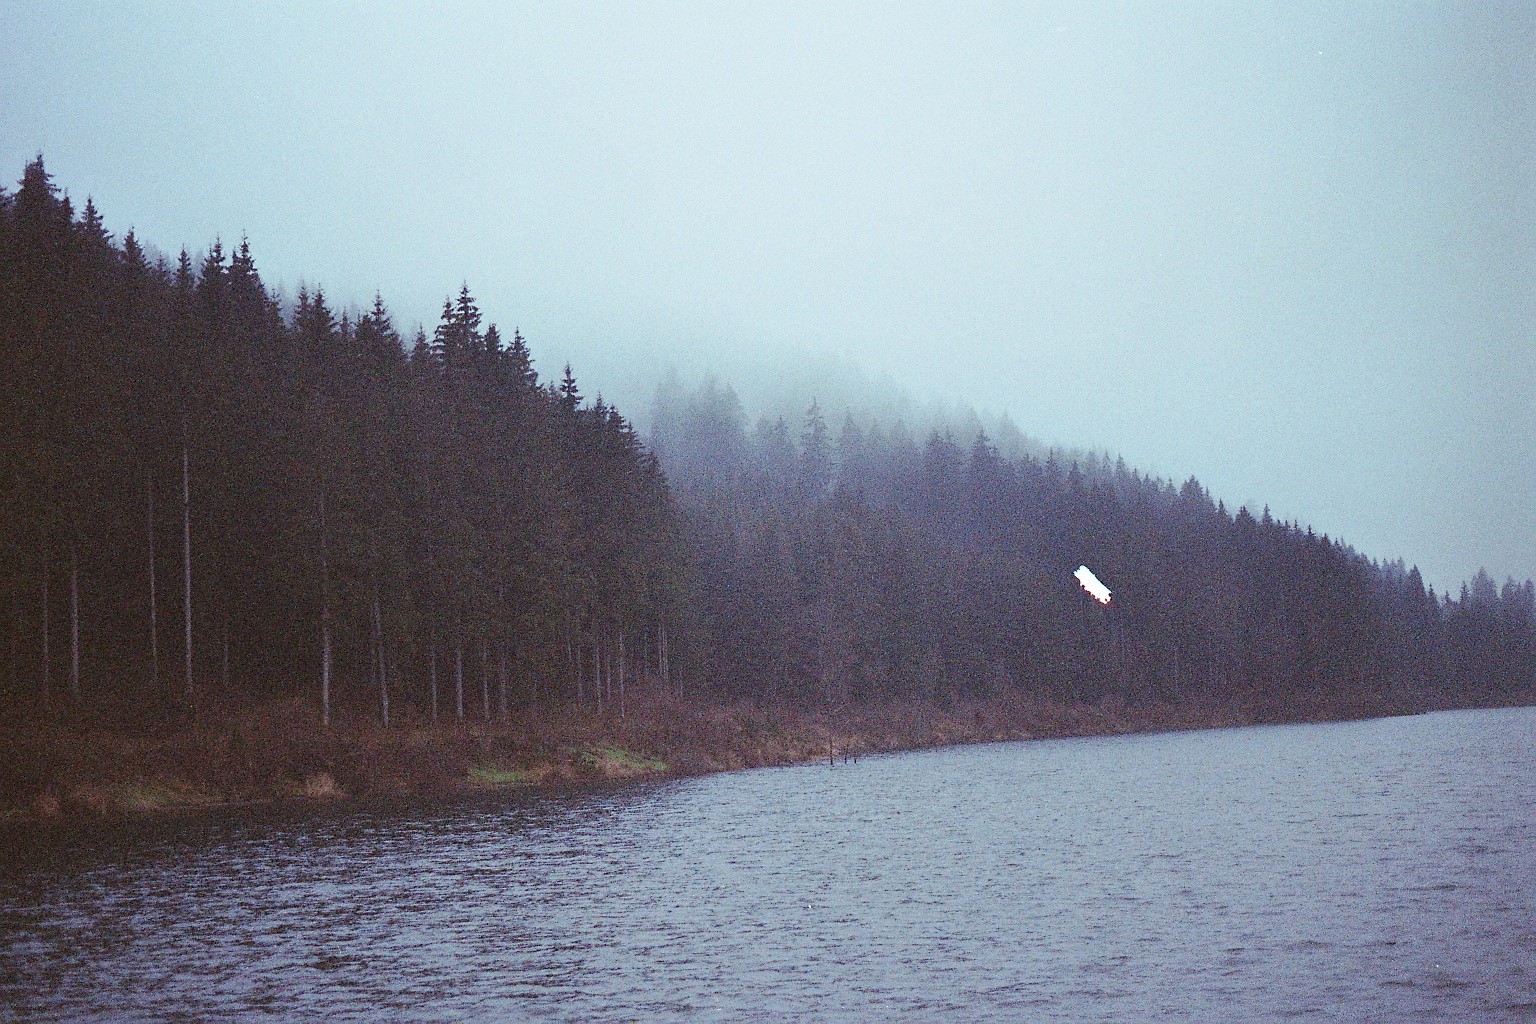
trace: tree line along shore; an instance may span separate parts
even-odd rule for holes
[[[1528,701],[1536,690],[1536,587],[1480,572],[1456,594],[1438,594],[1403,560],[1377,560],[1266,509],[1228,508],[1192,478],[1176,486],[1106,455],[1044,449],[1010,428],[923,423],[856,413],[857,396],[821,396],[799,417],[749,420],[729,386],[663,387],[645,436],[612,404],[584,394],[571,367],[544,379],[521,332],[490,323],[466,284],[445,301],[438,324],[402,333],[381,296],[364,309],[337,309],[318,286],[284,298],[265,286],[247,242],[165,258],[130,232],[115,239],[90,200],[78,211],[37,158],[0,198],[0,450],[0,693],[9,758],[0,796],[15,811],[192,803],[288,794],[437,789],[805,760],[827,743],[874,750],[976,739],[1332,717]],[[1115,591],[1108,607],[1083,596],[1070,573],[1089,564]]]

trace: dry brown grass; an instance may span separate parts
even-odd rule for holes
[[[386,731],[365,708],[341,709],[331,729],[320,728],[314,709],[297,699],[244,708],[204,708],[193,719],[129,730],[45,720],[19,713],[0,718],[0,816],[27,818],[138,813],[272,799],[332,800],[352,796],[450,793],[489,786],[537,785],[669,774],[686,775],[951,744],[1369,717],[1402,712],[1379,694],[1334,692],[1277,704],[1256,693],[1228,693],[1220,700],[1133,704],[1113,699],[1078,705],[1035,695],[1011,693],[987,700],[915,701],[807,708],[790,704],[702,702],[659,693],[635,693],[624,711],[556,702],[520,704],[507,722],[429,722],[410,717]]]

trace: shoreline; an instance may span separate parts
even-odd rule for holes
[[[713,704],[642,694],[622,716],[611,709],[530,704],[518,708],[510,722],[469,722],[443,727],[415,721],[388,730],[357,718],[322,731],[302,702],[291,701],[203,716],[196,722],[130,731],[15,719],[0,735],[0,824],[52,825],[205,814],[250,808],[330,808],[380,799],[456,799],[482,794],[543,791],[626,780],[681,778],[752,768],[855,759],[860,756],[967,744],[1366,719],[1441,710],[1374,695],[1331,694],[1281,708],[1239,700],[1128,704],[1117,701],[1071,704],[1012,694],[987,700],[890,702],[878,706],[804,709],[789,705]],[[1532,695],[1512,695],[1479,706],[1533,703]]]

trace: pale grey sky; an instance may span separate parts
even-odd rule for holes
[[[604,391],[642,422],[656,365],[734,370],[771,356],[847,360],[929,396],[1010,411],[1023,429],[1048,443],[1110,449],[1164,476],[1196,475],[1230,505],[1266,503],[1379,557],[1414,561],[1442,589],[1485,566],[1498,576],[1536,576],[1536,7],[1523,3],[929,4],[72,4],[0,0],[0,172],[13,182],[37,151],[77,201],[93,195],[109,223],[170,251],[247,234],[269,282],[321,284],[335,301],[366,303],[377,288],[405,326],[434,321],[443,298],[466,279],[492,320],[523,329],[546,376],[570,358],[587,392]]]

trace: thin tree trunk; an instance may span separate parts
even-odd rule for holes
[[[221,673],[221,683],[227,699],[230,690],[230,659],[231,637],[231,617],[228,605],[228,596],[226,592],[222,620],[222,627],[221,654],[222,658]]]
[[[489,679],[489,661],[487,643],[482,639],[481,644],[481,666],[482,714],[483,720],[489,722],[491,718]]]
[[[183,459],[182,500],[183,522],[184,596],[184,650],[185,654],[184,677],[184,691],[189,704],[193,699],[193,603],[190,530],[190,482],[186,419],[184,414],[182,421]]]
[[[383,621],[382,617],[377,537],[376,533],[370,531],[369,546],[372,565],[371,635],[371,659],[376,667],[380,698],[381,719],[383,727],[387,729],[390,725],[389,690],[389,674]]]
[[[377,667],[381,701],[381,715],[383,726],[387,729],[390,724],[388,675],[385,652],[385,646],[379,592],[376,583],[373,595],[372,607],[374,659]]]
[[[11,677],[14,692],[20,694],[22,690],[23,664],[22,653],[25,648],[25,624],[24,593],[18,589],[11,593],[12,625],[10,660]]]
[[[618,664],[618,684],[620,716],[623,717],[626,709],[625,698],[626,662],[624,640],[624,634],[621,628],[618,638],[617,652]]]
[[[665,619],[660,620],[659,637],[659,662],[664,685],[670,694],[672,688],[669,658],[668,640]],[[681,699],[681,692],[679,688],[677,696]]]
[[[371,600],[367,608],[368,617],[367,622],[368,633],[365,642],[365,656],[364,663],[367,669],[367,688],[372,689],[377,688],[379,681],[379,669],[376,633]]]
[[[322,725],[327,728],[330,724],[330,688],[332,664],[331,614],[329,600],[328,532],[325,505],[325,490],[322,484],[319,495],[322,576],[321,587],[322,606],[321,614],[322,654],[321,694],[322,704]]]
[[[598,708],[602,709],[603,699],[601,665],[601,643],[595,631],[592,638],[593,680],[593,688],[595,700]]]
[[[75,540],[72,536],[70,547],[70,569],[71,663],[70,688],[71,700],[77,704],[81,700],[80,677],[79,599],[77,549]]]
[[[7,663],[8,681],[13,692],[20,693],[20,664],[19,657],[23,628],[20,598],[17,592],[13,590],[9,594],[9,611],[8,620],[11,627]]]
[[[399,660],[400,656],[398,646],[392,647],[387,640],[387,633],[384,648],[384,656],[387,678],[394,681],[394,685],[399,686],[405,693],[404,679]]]
[[[331,716],[330,711],[330,685],[332,666],[332,641],[329,618],[329,608],[323,610],[322,635],[322,678],[321,682],[322,696],[322,726],[329,728]]]
[[[154,512],[154,480],[152,471],[147,474],[148,482],[148,543],[149,563],[148,586],[153,689],[157,699],[163,702],[165,696],[161,688],[161,684],[158,641],[158,616],[157,597],[155,517]]]
[[[498,646],[498,707],[500,720],[504,722],[509,718],[507,664],[505,642],[501,642]]]
[[[604,675],[605,691],[610,707],[617,706],[617,688],[615,680],[615,646],[611,626],[604,639]]]
[[[568,683],[573,682],[579,704],[581,698],[581,685],[579,669],[576,663],[574,646],[572,640],[572,625],[571,618],[568,613],[565,620],[565,651],[567,667],[567,675]]]
[[[49,585],[51,554],[50,539],[45,529],[43,536],[41,607],[41,619],[42,693],[45,704],[52,702],[51,674],[51,645],[50,600]]]
[[[429,669],[431,712],[432,722],[436,725],[439,719],[439,694],[435,640],[429,644]]]
[[[462,723],[465,717],[464,702],[463,653],[462,639],[456,639],[455,650],[455,680],[456,714],[458,721]]]

